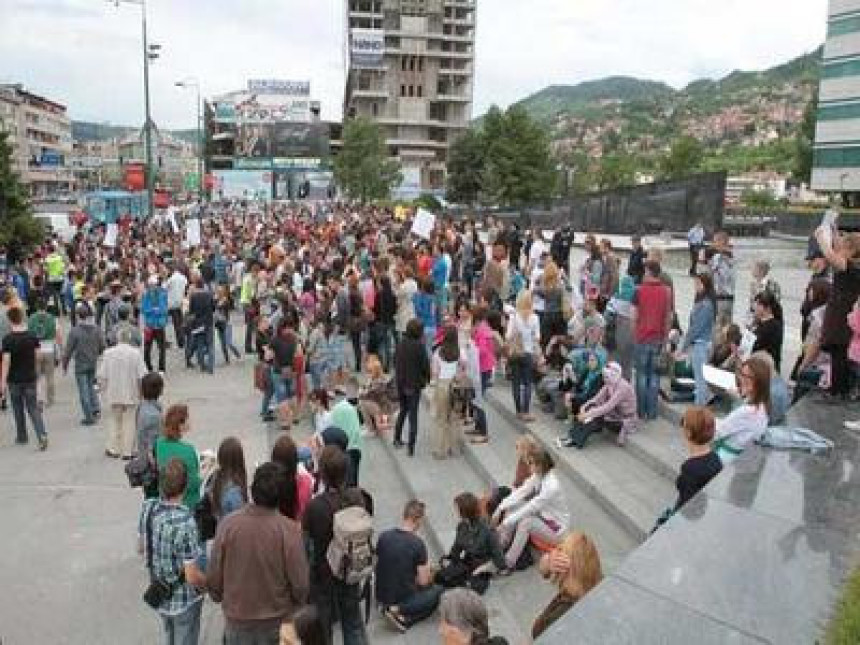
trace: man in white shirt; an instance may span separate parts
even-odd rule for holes
[[[171,274],[165,284],[165,287],[167,291],[168,313],[173,324],[177,344],[179,348],[184,348],[185,340],[185,335],[183,329],[183,324],[182,307],[188,283],[188,281],[184,274],[180,272],[177,266],[173,265]]]

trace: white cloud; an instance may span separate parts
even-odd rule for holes
[[[665,81],[677,87],[703,75],[722,75],[734,69],[761,69],[811,50],[825,39],[827,0],[650,0],[479,0],[476,64],[475,113],[481,113],[492,103],[506,105],[552,83],[572,83],[609,75],[623,74]],[[313,94],[323,102],[323,117],[336,120],[341,117],[344,75],[343,29],[344,7],[342,0],[148,0],[150,39],[162,45],[162,56],[151,68],[153,116],[158,123],[171,127],[193,127],[196,114],[193,95],[174,87],[175,80],[197,76],[207,96],[240,88],[249,77],[311,79]],[[138,7],[101,0],[0,0],[0,80],[22,82],[34,91],[67,103],[73,117],[127,124],[142,122],[140,15]]]

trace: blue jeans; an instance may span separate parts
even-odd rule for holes
[[[328,636],[328,642],[333,642],[331,636],[333,623],[339,618],[341,626],[343,641],[343,645],[366,645],[368,642],[361,613],[360,600],[360,588],[358,584],[348,585],[338,580],[330,580],[311,588],[311,600],[316,606]]]
[[[439,585],[431,585],[431,586],[418,589],[411,597],[397,605],[400,613],[405,619],[409,627],[431,616],[439,605],[440,599],[444,589]]]
[[[80,372],[76,372],[75,376],[78,389],[82,412],[84,416],[84,420],[89,422],[94,420],[94,416],[100,413],[100,406],[98,397],[95,391],[95,369]]]
[[[657,419],[659,379],[657,372],[657,361],[662,347],[662,343],[646,343],[644,344],[636,344],[634,348],[634,362],[636,373],[636,393],[638,414],[642,420]]]
[[[166,645],[197,645],[199,641],[201,612],[203,604],[203,599],[191,605],[185,612],[172,616],[161,616],[163,624]]]
[[[261,405],[261,415],[266,415],[269,411],[272,400],[275,395],[275,387],[274,385],[276,376],[271,367],[268,367],[269,371],[269,377],[266,389],[263,393],[263,397]]]
[[[16,427],[16,440],[20,443],[27,443],[27,436],[25,414],[25,409],[31,420],[37,439],[41,441],[47,437],[41,410],[38,404],[36,383],[8,383],[9,395]]]
[[[272,369],[272,382],[274,386],[274,391],[275,401],[279,404],[293,398],[295,391],[293,380],[293,378],[285,378],[280,371],[276,369]]]
[[[214,329],[213,325],[207,325],[202,333],[193,335],[193,340],[196,353],[196,357],[201,371],[205,371],[211,374],[214,372],[214,350],[213,346],[214,334]]]
[[[378,327],[377,331],[378,337],[378,355],[385,371],[389,371],[392,365],[393,357],[393,347],[392,343],[395,332],[394,326],[381,323],[377,323]]]
[[[325,362],[310,362],[308,368],[310,376],[312,389],[317,390],[322,388],[325,374],[326,364]]]
[[[534,361],[532,354],[523,354],[511,360],[512,380],[512,391],[516,413],[528,414],[530,409],[530,404],[532,392]]]
[[[710,389],[704,377],[703,368],[707,363],[711,348],[711,341],[695,341],[692,347],[691,356],[691,360],[695,381],[695,394],[694,401],[695,405],[702,406],[707,405],[710,395]]]

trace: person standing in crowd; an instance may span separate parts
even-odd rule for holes
[[[117,345],[106,350],[97,372],[97,378],[104,394],[105,403],[110,407],[112,415],[112,427],[108,434],[105,451],[105,456],[129,460],[134,456],[135,428],[130,413],[138,406],[141,381],[148,371],[138,350],[129,343],[127,332],[120,334]]]
[[[211,291],[207,288],[203,278],[198,276],[195,283],[195,288],[189,299],[189,326],[193,345],[200,371],[214,374],[214,322],[215,302]],[[190,360],[191,346],[186,348],[186,362]]]
[[[860,294],[860,233],[830,235],[821,226],[816,233],[816,239],[833,272],[833,284],[824,314],[821,343],[822,348],[831,355],[831,383],[829,399],[835,402],[843,402],[849,396],[851,384],[850,363],[848,359],[848,349],[851,339],[851,331],[848,325],[847,318]]]
[[[250,264],[250,270],[246,272],[242,280],[242,284],[240,292],[240,304],[243,310],[245,326],[245,353],[250,354],[254,353],[253,342],[253,334],[259,314],[259,304],[257,290],[257,286],[260,270],[259,262],[253,261]]]
[[[393,363],[393,347],[392,342],[396,342],[396,318],[398,310],[398,304],[396,295],[393,289],[392,282],[388,275],[384,275],[379,278],[379,288],[376,293],[376,299],[374,307],[375,317],[374,327],[375,333],[379,340],[379,354],[385,373],[389,372]]]
[[[346,481],[348,487],[358,486],[359,482],[360,467],[362,455],[363,441],[361,429],[361,423],[357,408],[348,400],[346,390],[338,386],[335,390],[335,403],[331,410],[331,423],[342,430],[348,438],[348,444],[346,452],[349,459],[349,466]]]
[[[37,385],[36,356],[40,344],[38,339],[28,330],[24,322],[24,311],[19,307],[13,307],[7,313],[11,326],[10,331],[2,340],[2,368],[0,368],[0,396],[5,398],[8,391],[12,407],[16,430],[16,444],[22,445],[28,442],[25,417],[25,408],[33,426],[39,448],[42,452],[48,448],[48,438],[41,410],[37,398]]]
[[[334,517],[338,511],[354,506],[365,507],[365,500],[360,490],[345,486],[349,460],[341,449],[335,446],[327,446],[321,451],[318,470],[326,491],[311,500],[305,512],[302,523],[306,538],[310,545],[310,576],[311,584],[310,599],[317,609],[326,627],[330,643],[332,626],[338,615],[340,619],[344,645],[364,645],[368,642],[359,606],[359,584],[348,584],[333,574],[326,555],[333,537]]]
[[[540,351],[540,328],[538,319],[533,310],[531,292],[527,290],[521,293],[517,299],[515,314],[510,318],[506,339],[508,351],[508,359],[512,372],[512,385],[514,406],[518,417],[524,422],[532,422],[535,418],[530,414],[533,374],[536,363],[535,359]]]
[[[453,327],[447,327],[444,332],[442,341],[439,347],[433,354],[431,372],[434,386],[435,431],[433,456],[437,459],[444,459],[455,454],[459,454],[462,449],[461,444],[461,438],[454,436],[454,422],[450,405],[451,401],[450,396],[452,384],[457,374],[460,361],[460,352],[457,329]]]
[[[285,476],[285,484],[279,504],[279,511],[287,517],[300,522],[312,496],[315,482],[313,476],[299,463],[297,446],[290,436],[284,432],[276,441],[272,449],[271,460],[283,468]],[[320,392],[324,395],[325,391],[318,391],[317,396],[321,396]],[[330,424],[324,427],[329,428]]]
[[[97,363],[105,348],[104,338],[102,332],[95,324],[91,309],[87,304],[81,303],[77,309],[78,324],[72,328],[69,334],[62,361],[64,374],[68,371],[70,361],[74,358],[75,366],[75,375],[83,416],[81,424],[86,426],[94,425],[101,414],[101,408],[95,388]]]
[[[144,360],[148,370],[153,371],[151,356],[151,350],[154,342],[158,344],[158,371],[163,373],[165,369],[166,355],[166,328],[168,320],[168,295],[166,290],[160,286],[157,275],[151,275],[147,281],[147,287],[142,299],[141,308],[144,327]]]
[[[27,322],[28,329],[40,343],[37,352],[37,375],[39,379],[43,379],[44,385],[43,395],[38,398],[49,407],[54,404],[55,396],[55,370],[58,353],[62,344],[62,336],[55,317],[47,311],[47,301],[43,298],[39,298],[35,305],[35,311],[29,318]]]
[[[226,364],[230,364],[230,352],[237,361],[241,356],[239,349],[233,344],[233,329],[231,319],[231,314],[233,310],[233,302],[228,285],[222,284],[216,287],[217,294],[215,304],[216,308],[214,314],[214,326],[217,332],[224,359]]]
[[[417,318],[410,321],[405,333],[398,346],[395,357],[395,378],[400,406],[394,433],[394,448],[403,447],[402,434],[405,419],[409,418],[408,453],[410,457],[414,456],[418,430],[418,415],[422,391],[430,379],[430,364],[423,337],[423,325]]]
[[[733,317],[735,293],[735,262],[728,234],[721,231],[714,234],[712,254],[708,264],[714,287],[716,303],[716,319],[715,334],[720,333],[733,322]]]
[[[397,303],[397,330],[396,343],[399,343],[406,331],[408,323],[416,317],[414,305],[414,299],[415,295],[418,291],[418,285],[414,277],[414,272],[410,266],[403,266],[397,269],[397,274],[398,278],[396,295]]]
[[[695,380],[695,392],[694,399],[695,405],[702,406],[707,405],[710,395],[710,391],[704,376],[704,366],[710,357],[714,323],[716,314],[715,297],[710,276],[706,273],[695,276],[695,300],[690,315],[688,330],[679,351],[680,355],[689,352]]]
[[[375,582],[375,594],[377,601],[383,608],[384,615],[397,630],[404,632],[419,622],[431,616],[437,608],[443,590],[441,586],[433,584],[433,570],[429,563],[426,545],[418,535],[425,517],[425,504],[417,500],[409,500],[403,510],[401,527],[388,529],[380,535],[376,548],[377,558]]]
[[[173,326],[176,344],[178,348],[184,349],[185,343],[185,338],[183,316],[183,305],[188,282],[186,276],[180,271],[178,263],[173,262],[170,274],[165,284],[167,295],[167,308],[168,314]]]
[[[167,585],[170,593],[163,602],[155,608],[162,621],[166,645],[196,645],[199,641],[201,612],[204,598],[202,591],[206,585],[206,577],[197,564],[204,552],[192,512],[183,503],[189,484],[186,467],[182,461],[174,458],[166,462],[160,474],[162,498],[147,499],[142,506],[138,524],[139,543],[152,581]]]
[[[658,279],[662,269],[659,264],[650,260],[645,262],[645,276],[636,293],[635,299],[634,342],[634,361],[636,373],[636,386],[637,406],[640,418],[644,420],[653,420],[657,418],[659,379],[657,372],[657,360],[667,339],[672,319],[671,297],[669,289]]]
[[[646,254],[642,244],[641,236],[636,234],[631,237],[631,245],[632,247],[628,262],[627,275],[631,277],[636,285],[640,284],[644,276],[644,265]]]
[[[138,407],[136,417],[136,453],[139,458],[146,459],[150,466],[151,473],[157,473],[157,463],[155,451],[156,441],[163,432],[163,410],[159,399],[163,392],[164,386],[164,380],[158,372],[150,372],[141,379],[141,396],[142,400]],[[150,479],[148,483],[144,485],[144,497],[149,498],[158,497],[158,480],[156,475]]]
[[[156,463],[160,468],[174,457],[180,459],[186,466],[188,484],[183,497],[183,502],[188,509],[194,510],[199,502],[201,482],[199,457],[197,451],[192,444],[188,443],[184,439],[190,429],[188,405],[182,404],[175,404],[168,408],[164,420],[162,436],[157,439],[155,446]]]
[[[279,465],[269,462],[257,467],[251,487],[252,503],[220,520],[212,548],[207,574],[207,588],[213,600],[221,603],[226,622],[224,638],[225,645],[278,645],[281,623],[291,617],[308,600],[309,570],[299,524],[277,512],[286,474]]]
[[[689,275],[694,277],[697,273],[697,267],[701,251],[704,245],[705,237],[705,231],[700,221],[697,221],[687,234],[687,239],[689,248],[690,264]]]
[[[51,251],[46,257],[44,262],[45,272],[47,276],[47,281],[48,293],[52,301],[55,315],[67,315],[66,305],[62,296],[62,291],[66,270],[66,261],[60,252],[59,245],[55,243],[51,246]]]

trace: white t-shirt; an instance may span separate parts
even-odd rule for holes
[[[181,272],[174,271],[165,283],[168,298],[168,309],[179,309],[182,305],[188,282],[187,278]]]
[[[434,354],[434,360],[436,368],[436,372],[438,380],[450,380],[456,377],[458,365],[458,361],[451,361],[451,362],[443,360],[438,349]]]
[[[521,334],[522,340],[523,352],[530,354],[535,354],[540,340],[540,330],[539,321],[537,315],[532,312],[525,321],[518,311],[509,321],[506,339],[510,342],[515,336],[515,334]]]

